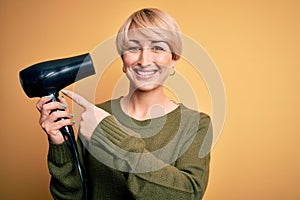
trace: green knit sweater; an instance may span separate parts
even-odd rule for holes
[[[202,199],[208,182],[210,154],[200,159],[199,154],[201,148],[209,148],[212,136],[210,119],[208,115],[191,110],[180,104],[176,109],[162,117],[141,121],[131,118],[124,113],[120,106],[120,98],[97,105],[112,114],[100,122],[93,134],[90,143],[81,138],[77,140],[81,163],[84,169],[87,181],[87,191],[88,199],[107,200],[153,199],[158,200],[175,199]],[[50,142],[48,157],[48,165],[51,176],[50,190],[54,199],[82,199],[82,189],[78,170],[66,143],[57,145]]]

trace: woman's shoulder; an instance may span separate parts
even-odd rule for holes
[[[121,97],[119,98],[108,100],[107,100],[103,102],[96,104],[96,106],[106,111],[107,112],[112,113],[112,107],[115,105],[119,104]]]
[[[181,113],[183,116],[187,116],[191,118],[198,119],[201,121],[206,121],[210,122],[211,119],[209,114],[205,113],[206,112],[196,110],[189,108],[183,104],[180,105],[181,109]]]

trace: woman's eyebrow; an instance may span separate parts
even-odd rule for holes
[[[130,39],[129,42],[139,43],[138,44],[141,42],[138,40]]]
[[[167,45],[167,42],[166,41],[158,40],[154,40],[150,42],[153,44],[154,43],[166,43]]]

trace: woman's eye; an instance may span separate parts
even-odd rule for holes
[[[137,46],[133,46],[135,47],[130,47],[126,50],[132,52],[136,52],[140,50],[141,50],[141,48]]]
[[[165,49],[163,47],[159,46],[153,46],[152,49],[154,52],[158,52],[165,51]]]

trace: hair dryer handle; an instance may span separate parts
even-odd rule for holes
[[[72,153],[74,157],[74,158],[78,158],[78,152],[75,137],[74,131],[72,126],[70,125],[66,126],[65,126],[61,128],[60,127],[60,132],[61,132],[67,145],[72,149]],[[52,98],[52,102],[60,102],[57,96],[57,94],[54,94]],[[61,118],[57,120],[64,120],[64,118]],[[52,112],[59,111],[57,110],[53,110]]]

